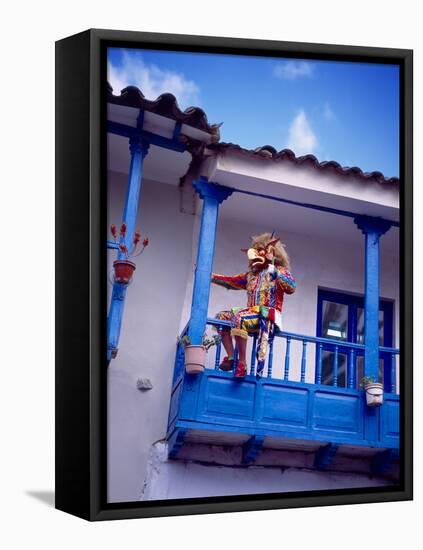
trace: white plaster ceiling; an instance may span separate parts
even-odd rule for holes
[[[351,218],[284,203],[264,198],[234,192],[232,196],[221,205],[219,215],[221,219],[231,220],[241,223],[247,222],[265,231],[274,230],[282,235],[286,232],[309,235],[311,239],[316,238],[330,240],[333,235],[347,243],[357,243],[358,229]],[[347,210],[353,205],[359,213],[398,219],[398,209],[364,200],[342,197],[339,190],[337,195],[321,192],[311,189],[301,189],[243,174],[224,172],[220,169],[214,173],[219,172],[219,182],[233,187],[267,194],[276,195],[312,204],[321,204]],[[192,157],[188,152],[180,153],[150,145],[150,149],[143,166],[143,178],[165,184],[179,185],[180,178],[186,174]],[[108,133],[108,169],[125,175],[129,173],[130,159],[128,139]],[[398,255],[398,228],[392,228],[382,239],[382,246]]]
[[[143,164],[143,177],[149,179],[173,185],[179,185],[179,180],[187,171],[192,158],[191,154],[187,152],[181,153],[151,145]],[[112,134],[108,134],[108,170],[125,174],[129,174],[130,158],[128,139],[123,137]]]
[[[255,226],[263,231],[275,231],[282,236],[286,232],[302,235],[307,235],[312,239],[326,239],[329,247],[332,238],[336,235],[336,239],[343,241],[347,244],[357,244],[358,239],[362,238],[364,244],[364,237],[358,228],[354,223],[352,218],[287,204],[272,200],[243,194],[235,192],[221,204],[219,212],[219,219],[237,222]],[[390,250],[393,254],[398,255],[399,243],[399,231],[398,227],[394,227],[383,236],[381,241],[383,249]]]

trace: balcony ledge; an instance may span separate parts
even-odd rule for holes
[[[194,445],[215,446],[237,449],[240,464],[261,464],[267,460],[270,452],[274,460],[286,461],[287,453],[301,453],[307,456],[307,465],[313,460],[313,468],[326,469],[340,461],[340,456],[365,461],[372,472],[389,471],[397,459],[399,446],[399,395],[385,393],[383,406],[375,409],[367,407],[363,390],[359,390],[269,378],[258,378],[248,375],[242,380],[234,380],[232,374],[216,370],[206,369],[203,374],[196,376],[182,375],[175,381],[171,402],[168,433],[169,457],[174,459],[186,457],[186,447]]]
[[[244,459],[244,444],[248,441],[248,436],[233,438],[231,445],[229,437],[222,441],[221,432],[215,433],[192,429],[187,431],[184,441],[177,454],[172,460],[214,466],[241,467],[291,468],[332,472],[361,474],[382,476],[397,481],[399,476],[399,465],[398,454],[393,454],[387,461],[386,450],[376,448],[364,447],[356,448],[345,445],[338,447],[336,454],[329,463],[319,465],[316,460],[320,449],[324,449],[326,444],[315,443],[311,445],[305,441],[293,442],[288,439],[276,442],[271,438],[265,437],[263,447],[253,461],[246,463]],[[240,439],[245,443],[240,444]]]

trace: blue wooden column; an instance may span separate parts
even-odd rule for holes
[[[207,181],[207,178],[202,177],[193,182],[193,186],[203,201],[201,225],[199,238],[190,317],[188,331],[188,336],[193,344],[201,344],[206,325],[210,291],[211,278],[219,204],[232,194],[232,190]],[[196,420],[196,408],[202,376],[189,374],[185,372],[179,410],[179,418],[185,420]]]
[[[129,251],[131,250],[134,236],[138,210],[139,206],[139,199],[142,177],[143,161],[148,152],[149,144],[138,133],[134,133],[129,139],[129,145],[131,158],[125,205],[122,220],[126,225],[125,245]],[[107,360],[110,361],[117,353],[125,300],[127,287],[127,284],[114,282],[108,318],[107,335]],[[118,249],[118,259],[124,259],[125,255]]]
[[[357,216],[354,220],[356,224],[365,236],[365,301],[364,324],[365,341],[364,376],[373,377],[377,382],[379,375],[379,296],[380,274],[380,237],[390,229],[391,223],[384,219],[365,216]]]
[[[203,177],[193,182],[193,186],[203,201],[202,215],[193,291],[191,311],[188,334],[192,344],[200,344],[206,327],[206,323],[209,300],[212,268],[214,253],[219,204],[232,194],[232,190],[223,186],[208,182],[207,178]]]

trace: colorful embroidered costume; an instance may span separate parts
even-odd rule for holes
[[[223,311],[217,314],[218,319],[231,321],[231,335],[247,338],[248,332],[257,331],[259,327],[257,319],[260,316],[273,322],[281,330],[281,317],[284,294],[291,294],[295,291],[296,283],[290,272],[286,269],[275,267],[273,275],[266,270],[255,273],[251,271],[233,276],[228,276],[213,274],[212,282],[230,289],[247,291],[247,308],[234,308],[229,311]]]
[[[248,250],[249,264],[249,271],[232,276],[228,276],[212,273],[212,282],[228,289],[247,291],[247,308],[234,308],[220,312],[216,315],[217,319],[229,321],[231,325],[230,335],[247,339],[249,334],[258,333],[257,356],[258,363],[257,370],[258,376],[263,372],[268,340],[273,336],[274,327],[281,329],[281,318],[284,295],[294,293],[296,288],[295,280],[287,268],[288,258],[278,239],[272,239],[273,235],[267,234],[253,238],[253,247]],[[268,263],[270,257],[272,264]]]

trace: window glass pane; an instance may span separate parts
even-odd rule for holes
[[[364,344],[364,309],[359,307],[357,310],[357,343]],[[384,345],[384,312],[379,309],[379,345]]]
[[[334,381],[334,352],[324,350],[322,353],[322,384],[333,385]],[[347,355],[342,353],[338,353],[338,386],[342,387],[346,387],[347,383]]]
[[[357,343],[362,344],[364,344],[364,309],[359,307],[358,309],[357,307],[357,320],[356,339]]]
[[[325,300],[323,300],[322,309],[322,337],[346,341],[348,337],[348,306],[344,304],[341,304]]]

